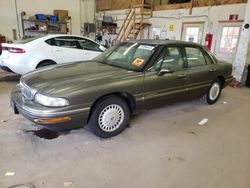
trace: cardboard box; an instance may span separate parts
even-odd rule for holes
[[[64,21],[68,20],[68,10],[54,10],[54,15],[58,17],[58,21],[61,22],[66,22]]]
[[[3,37],[0,33],[0,44],[3,43],[7,42],[6,41],[6,39],[4,35]]]

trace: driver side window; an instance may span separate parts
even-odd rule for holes
[[[156,61],[152,68],[151,67],[151,71],[157,71],[157,72],[161,69],[168,69],[172,71],[174,71],[179,70],[183,68],[183,59],[181,55],[180,49],[177,47],[167,47],[165,48],[164,48],[159,57]]]

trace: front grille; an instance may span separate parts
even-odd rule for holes
[[[34,96],[34,93],[32,91],[32,89],[31,89],[25,84],[21,82],[20,81],[20,86],[23,97],[29,100],[33,100]]]

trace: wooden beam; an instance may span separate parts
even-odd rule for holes
[[[247,0],[194,0],[193,5],[193,7],[198,7],[207,6],[218,5],[233,4],[243,3],[247,3]]]
[[[192,1],[188,3],[168,4],[163,4],[162,5],[161,0],[155,0],[155,3],[154,10],[161,10],[180,9],[190,9],[191,14],[192,12],[192,8],[195,7],[200,7],[217,5],[236,4],[243,3],[247,3],[247,0],[190,0]],[[120,9],[127,9],[131,7],[131,5],[136,5],[136,4],[140,5],[141,4],[141,0],[96,0],[97,2],[97,11],[115,10]]]
[[[190,6],[189,15],[192,15],[192,11],[193,5],[194,0],[191,0],[190,2]]]
[[[154,10],[156,11],[160,10],[164,10],[179,9],[185,9],[190,8],[190,3],[181,3],[177,4],[168,4],[160,5],[156,5]]]

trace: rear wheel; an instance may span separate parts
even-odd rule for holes
[[[36,68],[39,68],[47,66],[53,65],[57,64],[55,62],[50,60],[45,60],[47,61],[43,61],[38,64]]]
[[[124,130],[124,129],[127,125],[129,120],[130,112],[127,103],[122,99],[118,97],[108,97],[97,104],[92,114],[91,115],[89,122],[90,127],[93,133],[98,136],[103,138],[107,138],[115,136]]]
[[[216,103],[220,96],[221,92],[222,85],[220,80],[218,79],[216,79],[212,84],[209,89],[205,96],[205,99],[207,103],[211,105],[215,103]]]

